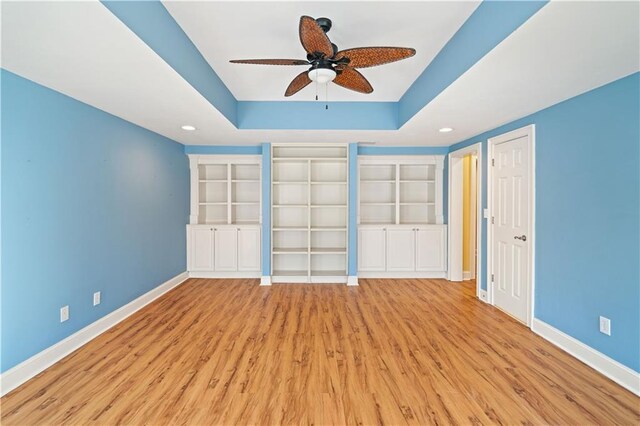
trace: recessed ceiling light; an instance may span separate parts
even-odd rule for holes
[[[444,127],[439,129],[439,132],[444,133],[450,132],[453,131],[453,128],[448,127]]]
[[[180,128],[186,131],[193,131],[197,128],[191,125],[184,125]]]

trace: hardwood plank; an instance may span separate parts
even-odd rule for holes
[[[478,301],[474,295],[475,283],[453,283],[442,280],[361,280],[361,286],[290,284],[259,287],[256,280],[219,280],[191,279],[97,338],[1,399],[2,425],[46,424],[401,424],[638,424],[640,420],[640,399],[536,335],[500,311]]]

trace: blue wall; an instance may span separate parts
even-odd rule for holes
[[[640,74],[637,73],[450,147],[451,151],[482,141],[485,159],[488,138],[531,124],[536,124],[536,214],[535,317],[568,334],[636,371],[640,371],[640,250]],[[610,337],[600,333],[598,319],[600,315],[610,318],[612,330]],[[483,206],[486,207],[486,167],[483,171]],[[482,259],[482,270],[486,271],[486,252]],[[486,220],[482,232],[486,248]]]
[[[5,371],[186,270],[186,243],[185,226],[188,221],[189,197],[189,167],[182,145],[3,70],[2,75],[2,252],[2,333],[1,370]],[[59,323],[59,308],[68,304],[70,308],[70,320]],[[102,291],[102,304],[92,307],[92,297],[94,291]]]

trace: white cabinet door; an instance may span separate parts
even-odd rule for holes
[[[413,228],[400,228],[398,229],[387,229],[386,233],[387,251],[386,271],[415,271],[415,232]]]
[[[261,250],[260,245],[261,241],[260,228],[245,228],[239,227],[237,235],[237,253],[238,271],[260,271],[261,263]]]
[[[417,228],[416,235],[416,271],[442,271],[446,270],[445,261],[445,226],[439,225],[433,226],[422,226]]]
[[[190,230],[190,241],[189,254],[190,260],[189,271],[214,271],[214,233],[212,228],[208,227],[192,227]]]
[[[229,228],[216,228],[214,232],[215,262],[215,271],[237,271],[237,230],[234,226]]]
[[[385,261],[386,253],[386,232],[385,228],[360,228],[358,236],[358,269],[361,271],[386,271]]]

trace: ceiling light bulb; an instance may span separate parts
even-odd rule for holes
[[[444,133],[450,132],[453,131],[453,128],[448,127],[444,127],[439,129],[439,132]]]
[[[186,131],[193,131],[197,128],[191,125],[182,125],[181,128],[182,129]]]
[[[333,69],[327,68],[317,68],[309,71],[308,76],[311,80],[320,84],[325,84],[335,79],[337,74]]]

